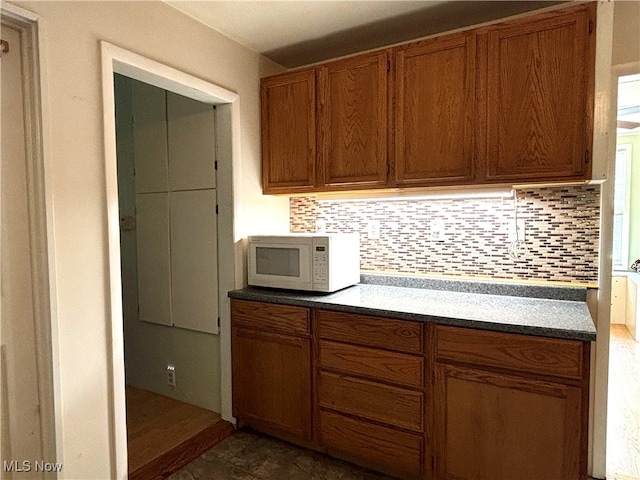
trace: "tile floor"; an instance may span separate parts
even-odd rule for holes
[[[340,480],[391,480],[391,478],[326,456],[316,452],[300,448],[287,443],[246,430],[240,430],[229,437],[184,467],[168,477],[168,480]]]

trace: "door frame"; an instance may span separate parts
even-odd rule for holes
[[[43,460],[51,462],[62,462],[62,408],[59,373],[54,367],[54,359],[59,358],[58,347],[55,259],[53,223],[53,200],[51,192],[51,163],[45,147],[48,143],[48,132],[44,127],[48,111],[42,100],[46,93],[45,66],[39,62],[44,45],[42,31],[38,15],[3,1],[0,6],[1,24],[16,29],[20,33],[25,130],[28,218],[30,242],[30,257],[33,295],[34,329],[36,349],[36,369],[40,415],[40,432]],[[52,478],[57,478],[57,473],[52,473]],[[6,388],[3,381],[1,389]]]
[[[219,213],[218,218],[218,257],[225,260],[218,263],[219,286],[221,363],[221,415],[223,419],[233,421],[231,406],[231,355],[230,310],[227,292],[242,285],[242,269],[236,268],[241,249],[234,223],[235,214],[240,207],[233,201],[233,191],[240,188],[240,179],[232,172],[240,170],[240,107],[238,94],[216,85],[107,42],[101,40],[106,199],[106,216],[108,240],[108,292],[110,343],[108,350],[110,356],[109,391],[110,436],[114,455],[112,465],[116,478],[127,479],[127,446],[122,295],[117,168],[115,125],[114,73],[118,73],[172,92],[186,96],[202,102],[216,105],[216,118],[218,174],[217,184]]]
[[[594,464],[593,477],[598,478],[606,478],[606,453],[608,441],[606,437],[608,416],[608,402],[609,384],[608,380],[609,366],[611,315],[611,291],[612,285],[613,263],[611,256],[600,255],[600,284],[601,292],[599,303],[604,311],[599,310],[598,317],[598,339],[601,355],[596,366],[596,384],[595,388],[596,406],[594,425]],[[615,178],[615,161],[617,146],[617,124],[618,82],[620,77],[640,73],[640,62],[632,62],[624,64],[612,66],[610,73],[611,78],[609,127],[611,134],[609,145],[608,179],[601,192],[602,201],[601,208],[601,252],[611,252],[613,248],[613,210]]]

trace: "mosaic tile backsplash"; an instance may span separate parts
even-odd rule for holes
[[[599,217],[599,186],[572,186],[568,187],[549,187],[517,191],[517,218],[524,221],[524,242],[516,243],[514,198],[370,200],[319,200],[313,197],[294,197],[290,199],[290,229],[292,233],[316,232],[317,220],[324,221],[326,232],[358,232],[361,239],[361,270],[369,272],[412,274],[432,274],[449,276],[563,282],[596,283],[598,271]],[[518,255],[514,257],[509,253],[517,247]],[[379,225],[378,239],[373,237]]]

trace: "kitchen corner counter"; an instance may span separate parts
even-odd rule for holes
[[[595,341],[596,332],[586,301],[527,297],[517,293],[513,295],[444,290],[437,287],[419,288],[362,283],[331,294],[289,291],[252,287],[231,291],[227,294],[232,298],[262,302],[306,307],[416,321],[493,331],[586,341]]]

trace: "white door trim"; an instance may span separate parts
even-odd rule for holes
[[[608,380],[611,315],[611,295],[613,266],[611,255],[600,255],[599,274],[599,288],[597,322],[598,339],[596,343],[595,366],[592,370],[592,382],[595,380],[592,390],[592,412],[593,465],[591,475],[595,478],[606,478],[606,461],[608,401],[609,384]],[[613,248],[613,216],[615,161],[617,142],[617,118],[618,84],[619,77],[640,72],[640,61],[614,66],[609,70],[609,82],[608,115],[606,120],[610,137],[606,146],[608,162],[607,177],[610,180],[601,187],[601,199],[600,252],[611,252]]]
[[[27,190],[29,209],[29,227],[32,279],[38,391],[41,422],[41,437],[43,460],[50,462],[62,462],[62,448],[61,395],[58,369],[53,366],[58,364],[58,333],[55,269],[55,253],[53,227],[53,201],[51,193],[50,165],[47,147],[48,143],[48,132],[45,128],[48,111],[42,99],[46,94],[45,89],[46,81],[45,66],[40,61],[44,46],[41,24],[38,15],[4,1],[0,7],[2,23],[18,30],[21,36],[21,58],[22,56],[27,180]]]
[[[218,220],[218,255],[220,260],[219,271],[221,365],[222,419],[232,420],[231,405],[231,366],[229,301],[226,296],[228,291],[242,285],[242,272],[235,268],[237,254],[235,246],[234,217],[240,206],[233,201],[233,188],[240,188],[240,180],[232,171],[240,171],[240,111],[238,94],[193,76],[109,43],[101,41],[106,190],[106,216],[108,235],[109,311],[111,340],[108,350],[111,356],[110,361],[109,397],[111,447],[114,454],[111,460],[115,478],[125,480],[127,476],[127,453],[123,322],[121,290],[119,219],[115,122],[114,73],[118,73],[203,102],[218,105],[216,118],[218,174],[218,202],[220,209]]]
[[[613,18],[614,2],[599,0],[597,8],[594,122],[593,139],[593,177],[605,181],[601,184],[600,217],[599,274],[596,307],[594,314],[598,340],[592,345],[591,354],[590,402],[589,431],[589,475],[595,478],[605,478],[606,468],[606,444],[608,381],[612,261],[611,257],[613,233],[613,182],[616,136],[615,101],[612,96],[618,89],[613,85],[612,70]]]

